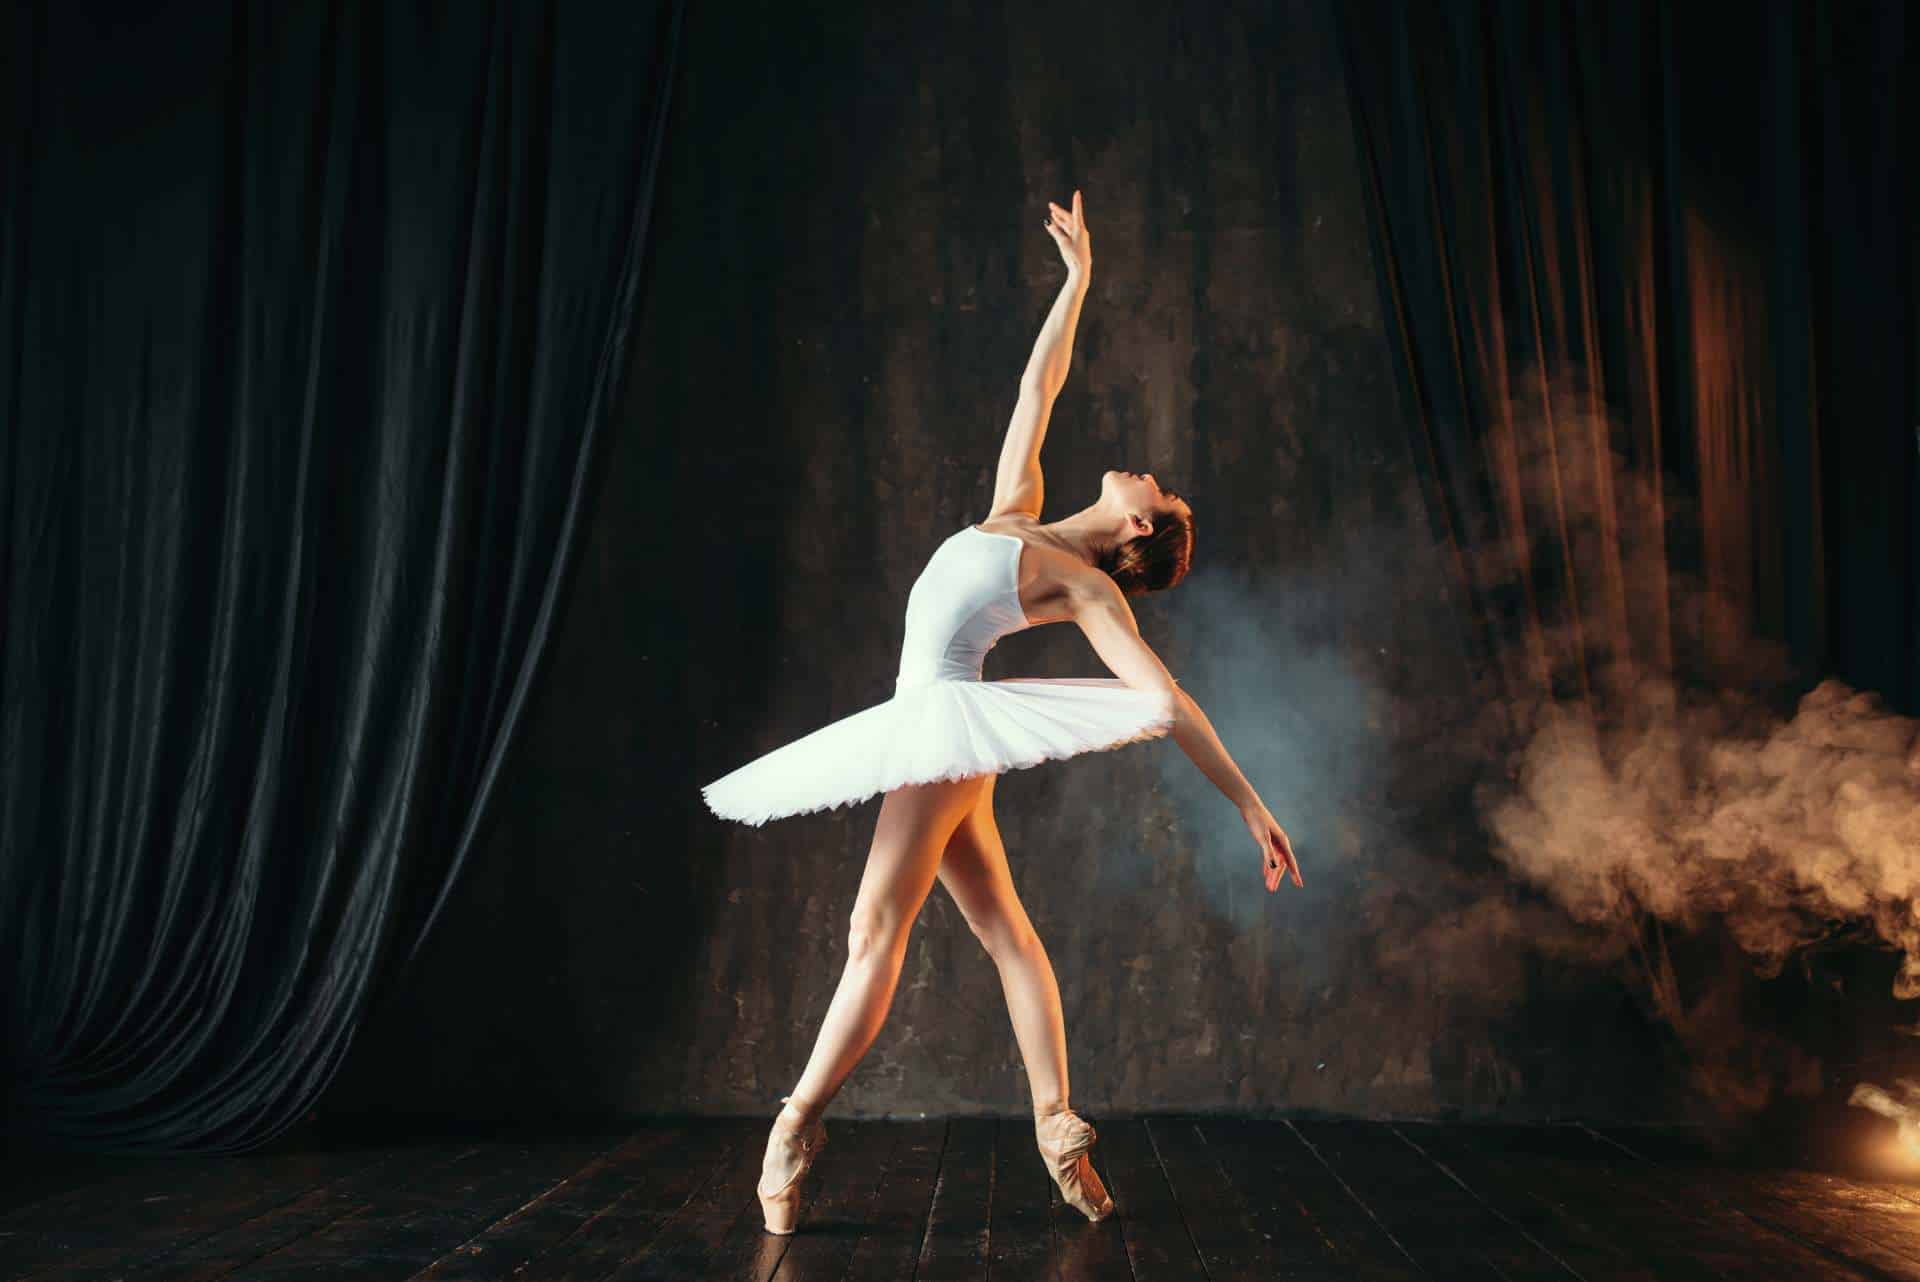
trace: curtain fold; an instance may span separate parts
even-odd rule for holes
[[[0,175],[0,590],[0,961],[5,967],[9,1131],[122,1151],[243,1151],[299,1121],[340,1064],[371,999],[424,941],[470,854],[550,640],[629,336],[669,113],[684,4],[497,3],[471,6],[194,4],[140,17],[44,0],[5,17]]]
[[[1733,11],[1624,0],[1488,0],[1446,5],[1347,0],[1329,6],[1343,58],[1378,278],[1432,533],[1450,549],[1464,627],[1488,694],[1508,703],[1573,698],[1604,718],[1607,687],[1649,671],[1709,684],[1786,686],[1832,672],[1909,710],[1920,708],[1920,391],[1916,378],[1916,240],[1920,211],[1911,17],[1906,8],[1780,0]]]

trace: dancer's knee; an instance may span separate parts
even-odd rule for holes
[[[1027,920],[1004,917],[998,917],[977,923],[969,919],[969,925],[987,953],[996,963],[1032,957],[1042,948],[1037,934]]]
[[[861,962],[894,955],[902,950],[909,924],[898,911],[886,906],[873,907],[857,907],[850,916],[848,932],[848,953],[850,961]]]

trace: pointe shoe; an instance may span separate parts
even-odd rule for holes
[[[1064,1200],[1092,1221],[1098,1222],[1112,1213],[1115,1205],[1086,1155],[1097,1137],[1094,1128],[1071,1109],[1035,1118],[1037,1146]]]
[[[780,1236],[794,1233],[799,1218],[800,1186],[818,1154],[827,1142],[824,1123],[817,1118],[798,1131],[776,1124],[769,1138],[769,1148],[779,1145],[786,1146],[788,1157],[797,1160],[793,1173],[780,1188],[770,1193],[757,1183],[756,1188],[766,1231]],[[791,1097],[782,1097],[782,1103],[791,1103]]]

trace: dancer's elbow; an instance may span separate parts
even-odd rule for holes
[[[1153,691],[1160,697],[1166,707],[1168,715],[1177,721],[1184,718],[1191,702],[1190,697],[1173,681],[1153,687]]]

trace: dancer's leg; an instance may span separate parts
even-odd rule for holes
[[[947,842],[937,876],[998,968],[1015,1036],[1025,1064],[1036,1117],[1068,1108],[1070,1095],[1064,1020],[1056,979],[1047,954],[1015,892],[1003,844],[993,816],[991,780]]]
[[[966,779],[900,788],[885,794],[849,925],[847,962],[803,1074],[775,1125],[796,1131],[821,1114],[873,1042],[884,1023],[897,985],[911,928],[931,888],[947,839],[990,775]],[[783,1180],[784,1150],[770,1141],[762,1187],[777,1188]]]
[[[992,789],[990,784],[950,839],[937,875],[998,967],[1014,1031],[1027,1070],[1034,1111],[1036,1145],[1064,1200],[1093,1221],[1111,1214],[1114,1206],[1086,1151],[1095,1138],[1091,1126],[1071,1111],[1064,1024],[1057,984],[1050,962],[1015,892],[992,810]]]

